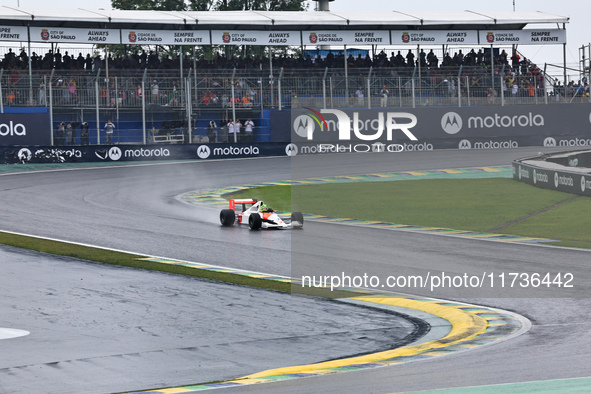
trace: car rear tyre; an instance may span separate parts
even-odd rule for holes
[[[235,211],[231,209],[222,209],[220,213],[220,221],[222,225],[222,226],[229,227],[234,225],[236,216],[235,215]]]
[[[262,221],[261,216],[257,213],[252,213],[249,217],[249,226],[252,230],[256,230],[260,229],[262,225]]]
[[[292,212],[291,217],[291,221],[293,225],[294,222],[298,222],[299,223],[299,227],[303,227],[304,222],[304,218],[302,212],[296,211],[297,212]]]

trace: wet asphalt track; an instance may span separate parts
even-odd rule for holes
[[[251,232],[246,229],[222,229],[217,223],[217,210],[199,209],[182,204],[174,198],[185,191],[230,185],[317,176],[362,174],[392,171],[506,165],[513,159],[537,152],[543,148],[513,150],[416,152],[385,156],[361,155],[352,161],[348,155],[294,160],[283,158],[219,162],[209,162],[43,173],[1,177],[0,200],[4,208],[0,214],[3,229],[157,255],[286,275],[291,271],[290,232]],[[545,298],[491,298],[483,299],[476,294],[456,294],[454,298],[512,310],[529,318],[534,325],[528,333],[514,340],[454,356],[378,369],[241,388],[240,391],[297,392],[390,392],[496,383],[588,376],[591,369],[591,335],[588,329],[590,308],[589,267],[591,260],[589,252],[552,249],[526,245],[507,245],[482,241],[403,233],[375,234],[375,230],[309,223],[299,237],[324,237],[323,245],[331,244],[331,258],[353,272],[361,266],[382,273],[418,265],[422,269],[436,269],[445,266],[456,272],[478,271],[493,266],[514,271],[535,270],[561,264],[575,275],[577,287],[571,298],[548,298],[565,295],[559,292],[539,294]],[[317,268],[327,257],[327,253],[309,250],[310,268]],[[368,244],[375,245],[370,253],[352,253]],[[379,237],[388,238],[380,247]]]

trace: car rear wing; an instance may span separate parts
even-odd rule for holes
[[[242,204],[243,205],[242,209],[245,210],[246,208],[246,204],[255,204],[258,202],[257,199],[230,199],[229,202],[229,208],[235,211],[235,207],[238,203],[238,205]]]

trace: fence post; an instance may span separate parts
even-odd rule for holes
[[[0,113],[4,113],[3,106],[3,102],[2,85],[2,81],[3,73],[4,69],[0,69]]]
[[[412,79],[411,78],[412,94],[412,108],[416,108],[416,101],[415,88],[415,84],[414,75]]]
[[[183,77],[184,84],[186,88],[185,91],[186,100],[185,103],[186,109],[187,125],[187,129],[186,131],[188,140],[188,144],[192,144],[192,130],[193,130],[191,121],[192,119],[192,108],[191,95],[192,97],[191,88],[191,74],[189,70],[188,77]]]
[[[99,90],[98,75],[95,81],[95,94],[96,102],[95,106],[96,110],[96,123],[97,141],[97,145],[100,145],[100,131],[99,104]],[[50,92],[50,97],[51,95],[51,90]]]
[[[458,87],[457,85],[458,99],[458,105],[459,107],[463,106],[461,104],[461,77],[457,77],[457,81]]]
[[[399,95],[400,107],[403,107],[402,91],[401,78],[402,77],[398,77],[398,85]]]
[[[467,93],[468,106],[470,107],[471,105],[470,83],[469,78],[467,75],[465,78],[466,79]]]
[[[504,85],[503,76],[499,76],[500,80],[501,84],[500,83],[501,101],[501,106],[504,106],[505,104],[505,99],[504,92],[505,94]],[[494,88],[493,91],[494,93]]]
[[[116,118],[117,138],[117,142],[119,145],[120,141],[120,137],[119,118],[119,95],[120,97],[118,83],[118,78],[119,77],[115,76],[115,98],[116,114]]]
[[[283,67],[281,67],[278,79],[278,86],[277,84],[278,90],[278,108],[280,112],[282,109],[282,93],[281,86],[283,74]]]
[[[373,67],[370,67],[369,73],[367,79],[367,97],[368,103],[367,105],[368,109],[371,109],[371,90],[370,83]]]
[[[52,69],[49,80],[49,85],[48,83],[49,89],[49,99],[50,119],[51,139],[51,144],[53,147],[54,143],[53,122],[53,108],[52,87],[52,82],[55,69]]]
[[[322,82],[323,86],[323,108],[326,109],[326,78],[328,70],[328,67],[326,67],[325,70]]]
[[[145,102],[146,92],[145,87],[146,83],[145,83],[147,75],[147,69],[144,69],[144,73],[142,79],[142,95],[141,99],[142,111],[142,126],[143,144],[145,145],[147,144],[146,127],[146,107]]]
[[[232,107],[232,129],[234,130],[233,135],[234,133],[234,143],[237,143],[237,135],[235,127],[236,118],[235,103],[235,80],[234,82],[236,72],[236,68],[234,68],[231,80],[231,85]],[[273,90],[271,86],[271,88],[271,93]],[[271,74],[272,76],[272,71]]]

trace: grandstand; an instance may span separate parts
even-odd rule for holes
[[[567,18],[539,13],[511,13],[484,15],[467,11],[446,15],[416,14],[349,14],[294,12],[203,12],[101,11],[71,10],[67,13],[51,10],[0,9],[0,29],[11,37],[0,49],[0,113],[18,107],[48,107],[53,127],[61,121],[89,121],[97,131],[108,117],[115,119],[120,133],[117,143],[155,142],[164,121],[193,131],[190,141],[201,141],[212,119],[220,126],[237,117],[253,117],[264,123],[265,111],[306,107],[329,108],[425,107],[436,106],[503,106],[509,104],[540,104],[590,101],[586,75],[569,76],[565,65],[562,75],[550,75],[544,65],[533,64],[520,53],[514,44],[537,44],[541,38],[552,44],[564,44]],[[114,49],[104,45],[88,45],[90,37],[101,37],[111,44],[120,44]],[[526,29],[528,24],[562,24],[562,29]],[[365,44],[366,49],[354,56],[353,48]],[[306,48],[325,49],[310,55]],[[229,45],[239,50],[227,51]],[[333,51],[322,44],[330,43]]]

